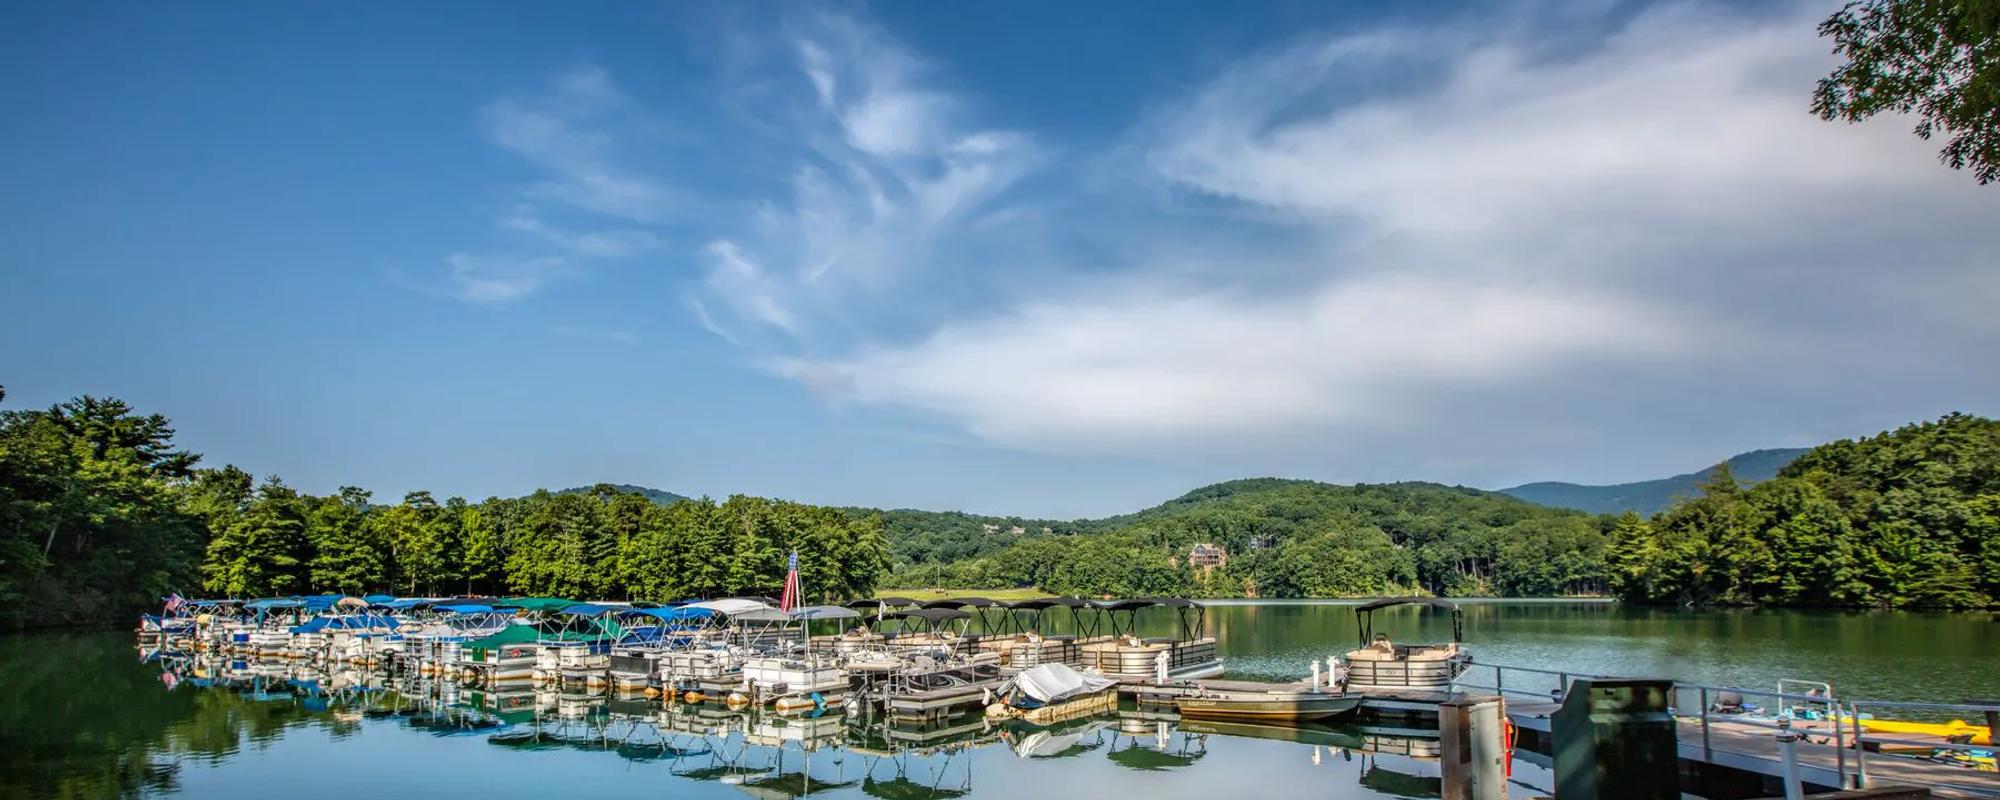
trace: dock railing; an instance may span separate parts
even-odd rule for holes
[[[1714,733],[1720,723],[1766,729],[1782,742],[1779,753],[1802,736],[1808,745],[1834,746],[1834,769],[1813,768],[1830,774],[1839,789],[1869,788],[1868,747],[1896,746],[1965,752],[1992,751],[1995,746],[1959,744],[1939,738],[1918,739],[1864,731],[1864,714],[1877,710],[1976,720],[1988,725],[1990,740],[2000,744],[2000,702],[1933,703],[1836,698],[1826,685],[1788,679],[1778,683],[1783,690],[1729,687],[1674,681],[1670,696],[1675,716],[1697,721],[1702,761],[1716,764]],[[1576,679],[1612,679],[1616,676],[1474,662],[1453,682],[1454,689],[1473,689],[1560,705]],[[1916,778],[1902,773],[1894,783],[1975,795],[2000,797],[1992,785],[1975,785],[1942,779]],[[1715,701],[1730,692],[1747,702],[1751,697],[1770,706],[1758,714],[1719,713]],[[1791,692],[1793,686],[1815,687],[1820,691]],[[1877,752],[1875,758],[1901,758]],[[1827,721],[1827,727],[1812,726],[1812,722]],[[1821,742],[1811,742],[1810,736],[1822,736]]]

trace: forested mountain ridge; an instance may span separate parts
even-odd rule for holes
[[[1666,478],[1612,485],[1586,485],[1564,482],[1535,482],[1498,490],[1502,493],[1542,505],[1580,510],[1585,512],[1618,514],[1628,511],[1650,516],[1681,500],[1698,494],[1701,486],[1713,477],[1718,468],[1726,466],[1740,485],[1749,486],[1775,477],[1781,469],[1809,450],[1803,447],[1756,450],[1736,455],[1719,464],[1698,471]]]
[[[591,486],[582,486],[554,491],[553,494],[561,495],[568,494],[588,494],[598,492],[601,487],[608,487],[622,493],[637,494],[658,505],[670,505],[680,501],[694,499],[687,496],[668,491],[630,484],[598,484]]]
[[[1265,477],[1214,484],[1130,515],[1067,522],[933,512],[822,507],[749,496],[658,503],[617,484],[473,502],[412,491],[395,504],[377,504],[359,487],[317,497],[234,467],[199,469],[200,456],[175,446],[170,421],[113,399],[85,396],[41,410],[0,411],[0,627],[124,623],[168,592],[249,596],[324,592],[417,594],[514,593],[656,600],[775,592],[783,581],[785,552],[797,548],[810,599],[833,600],[870,594],[877,586],[1040,589],[1066,594],[1315,597],[1397,594],[1540,596],[1613,593],[1640,603],[1989,608],[2000,598],[2000,422],[1961,414],[1811,449],[1764,482],[1745,489],[1725,465],[1692,496],[1649,518],[1630,513],[1617,517],[1540,506],[1498,493],[1426,483],[1340,485]]]
[[[1543,595],[1603,592],[1601,559],[1605,521],[1574,511],[1542,507],[1496,493],[1427,483],[1339,485],[1303,480],[1260,478],[1214,484],[1134,514],[1074,523],[1079,535],[1030,537],[961,561],[899,562],[897,573],[886,579],[894,585],[988,588],[1034,585],[1050,591],[1083,594],[1303,597],[1406,593]],[[1197,568],[1188,564],[1187,555],[1195,543],[1221,545],[1227,557],[1222,565]]]
[[[1933,422],[1917,423],[1874,436],[1827,443],[1800,455],[1773,479],[1745,489],[1724,469],[1703,486],[1703,492],[1647,520],[1628,514],[1616,524],[1607,558],[1611,587],[1627,600],[1650,603],[1915,607],[1989,607],[2000,603],[2000,421],[1953,413]]]

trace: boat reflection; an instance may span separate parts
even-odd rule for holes
[[[1131,708],[1046,725],[967,714],[913,726],[882,715],[848,715],[835,706],[816,713],[789,715],[754,708],[733,710],[719,704],[667,702],[641,695],[519,683],[466,688],[447,677],[396,674],[362,667],[324,670],[298,663],[155,651],[142,654],[146,664],[158,666],[166,690],[230,696],[236,702],[286,708],[286,718],[351,733],[362,724],[397,724],[437,736],[477,737],[500,749],[598,751],[634,764],[661,764],[678,779],[719,782],[758,797],[800,797],[842,789],[882,798],[952,798],[971,793],[976,751],[1002,746],[1019,759],[1101,759],[1120,768],[1146,772],[1198,769],[1220,741],[1257,740],[1301,745],[1314,766],[1331,759],[1350,764],[1362,788],[1401,797],[1438,797],[1442,789],[1435,735],[1426,730],[1183,719],[1172,714]]]

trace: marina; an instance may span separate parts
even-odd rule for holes
[[[1606,675],[1490,664],[1465,645],[1464,610],[1435,599],[1396,598],[1353,606],[1355,646],[1301,663],[1290,680],[1183,676],[1174,665],[1196,665],[1204,676],[1222,674],[1225,642],[1206,631],[1207,606],[1181,599],[1099,600],[1044,598],[1003,604],[973,598],[924,604],[890,598],[780,610],[759,597],[667,604],[583,603],[554,598],[455,598],[425,599],[305,597],[193,602],[138,627],[141,649],[164,665],[198,664],[267,687],[307,669],[330,672],[314,685],[362,686],[418,679],[434,698],[452,698],[498,714],[530,709],[553,719],[587,718],[606,703],[628,714],[665,718],[750,714],[784,730],[758,734],[808,736],[815,728],[864,726],[885,741],[923,745],[1000,724],[1043,727],[1099,720],[1119,730],[1149,724],[1274,740],[1321,741],[1320,722],[1358,729],[1368,750],[1436,758],[1442,710],[1489,698],[1503,708],[1511,758],[1549,768],[1558,711],[1577,682],[1620,680]],[[1662,713],[1672,714],[1680,779],[1700,796],[1755,797],[1792,771],[1808,789],[1910,784],[1947,797],[2000,797],[2000,774],[1991,770],[1990,731],[1968,722],[1898,720],[1887,701],[1853,700],[1822,683],[1773,692],[1664,681]],[[1983,721],[1994,706],[1933,704],[1919,719],[1945,712]],[[525,746],[563,738],[510,731]],[[1441,641],[1404,641],[1403,626]]]

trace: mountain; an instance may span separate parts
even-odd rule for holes
[[[1700,471],[1654,480],[1612,485],[1584,485],[1562,482],[1537,482],[1499,490],[1503,494],[1546,506],[1575,509],[1594,513],[1619,513],[1630,511],[1649,516],[1669,506],[1676,498],[1696,495],[1698,486],[1713,474],[1715,466]],[[1725,462],[1738,483],[1746,487],[1775,477],[1778,471],[1806,452],[1807,448],[1780,448],[1758,450],[1736,455]]]
[[[654,503],[660,505],[669,505],[689,498],[683,495],[647,487],[628,484],[599,484],[591,486],[575,487],[557,491],[553,494],[583,494],[595,491],[598,486],[605,486],[623,493],[634,493],[641,494]]]

